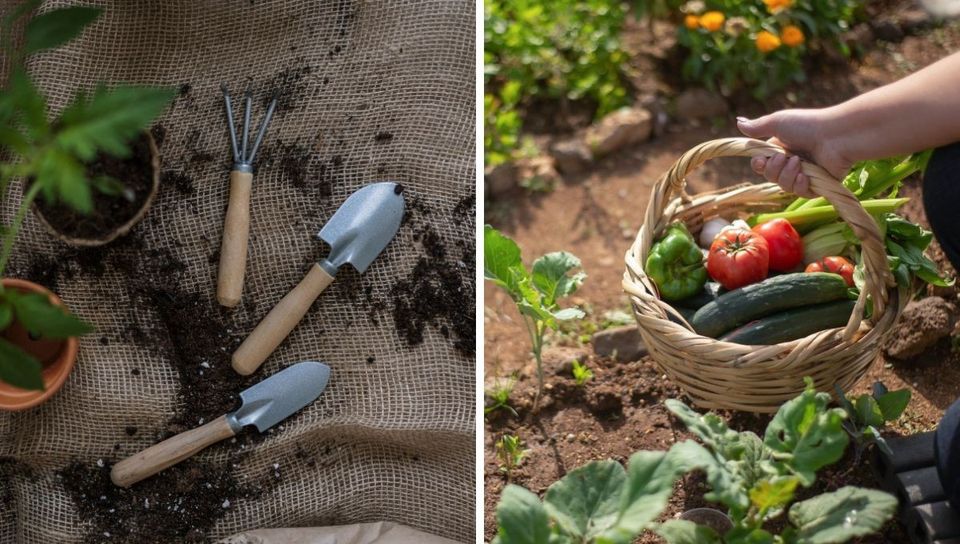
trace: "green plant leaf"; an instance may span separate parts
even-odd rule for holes
[[[0,93],[0,113],[4,118],[13,119],[18,117],[23,121],[22,133],[11,126],[11,131],[15,131],[17,135],[7,133],[5,139],[10,146],[21,146],[44,137],[49,133],[49,124],[47,118],[47,106],[45,98],[23,67],[15,67],[11,72],[7,86],[4,93]]]
[[[51,304],[46,296],[36,293],[18,293],[8,290],[4,293],[8,301],[13,305],[17,320],[29,331],[44,338],[59,339],[83,335],[92,331],[93,326],[66,312],[64,308]]]
[[[606,531],[598,541],[630,544],[640,532],[648,528],[666,507],[677,476],[684,466],[698,464],[696,460],[690,460],[690,451],[679,451],[676,444],[670,451],[642,451],[634,453],[629,459],[626,477],[618,507],[618,513],[615,524]],[[694,446],[703,449],[699,445],[689,442]]]
[[[766,512],[781,508],[790,503],[794,497],[794,493],[799,483],[798,477],[790,476],[782,476],[760,481],[750,489],[749,496],[754,507],[761,511]]]
[[[739,459],[743,451],[743,446],[740,441],[739,433],[728,428],[725,422],[714,413],[700,414],[676,399],[666,399],[665,405],[674,415],[680,419],[690,432],[699,438],[708,447],[717,452],[725,458],[733,460]]]
[[[485,278],[504,288],[516,301],[522,297],[518,283],[529,276],[522,264],[520,248],[513,240],[489,225],[485,225],[484,232],[484,274]]]
[[[38,161],[34,183],[40,184],[44,199],[51,204],[62,202],[75,210],[85,214],[92,210],[92,196],[86,177],[86,171],[83,165],[69,154],[55,148],[48,148]]]
[[[548,517],[546,511],[535,494],[521,487],[510,484],[504,490],[496,510],[496,515],[499,528],[498,537],[501,544],[550,544],[550,530]]]
[[[60,119],[62,127],[56,137],[57,145],[85,161],[91,161],[99,150],[121,158],[129,154],[128,141],[145,128],[164,110],[175,95],[175,90],[171,88],[156,88],[132,86],[122,86],[109,89],[101,85],[97,87],[92,96],[79,93],[63,112]]]
[[[12,323],[13,319],[13,308],[11,304],[6,300],[0,299],[0,331],[4,330]]]
[[[42,366],[40,362],[8,341],[0,338],[0,380],[20,388],[30,390],[44,390],[44,385],[42,377]]]
[[[726,533],[723,540],[724,544],[773,544],[775,541],[773,536],[767,531],[761,528],[755,528],[740,526]],[[789,539],[782,542],[792,542]],[[778,543],[782,541],[777,540]]]
[[[878,530],[896,513],[897,501],[892,495],[881,491],[847,486],[833,492],[820,495],[793,505],[789,512],[789,520],[798,529],[795,540],[796,544],[832,544],[846,542],[853,538],[870,534]]]
[[[86,26],[93,22],[103,11],[98,8],[74,6],[65,8],[56,9],[33,17],[27,24],[25,29],[23,50],[24,54],[29,54],[63,45],[78,36]]]
[[[668,544],[722,544],[723,542],[719,535],[711,528],[699,525],[690,521],[677,519],[665,522],[656,530],[657,534],[664,538]]]
[[[854,402],[856,410],[856,417],[859,424],[881,428],[884,424],[884,418],[878,403],[871,395],[863,394],[856,398]]]
[[[548,488],[544,498],[544,506],[549,515],[563,532],[577,539],[592,539],[609,529],[617,519],[622,494],[626,480],[626,472],[620,464],[612,460],[591,462],[572,471]]]
[[[584,318],[585,314],[583,311],[577,308],[565,308],[552,312],[553,317],[557,320],[561,321]]]
[[[842,427],[846,412],[841,408],[827,409],[832,397],[826,393],[819,393],[814,389],[812,380],[807,378],[807,387],[803,394],[784,403],[766,429],[764,443],[772,452],[773,458],[786,464],[800,479],[803,486],[812,485],[817,470],[839,460],[842,456],[850,439]]]
[[[572,275],[567,275],[572,271],[581,266],[581,261],[571,253],[562,251],[547,254],[533,262],[532,274],[533,284],[544,296],[544,304],[551,307],[559,298],[567,296],[576,291],[586,277],[585,272],[578,272]]]
[[[883,418],[886,421],[895,421],[903,414],[911,399],[911,392],[908,388],[903,390],[890,391],[875,397]]]

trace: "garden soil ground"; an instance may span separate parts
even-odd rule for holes
[[[562,180],[551,193],[519,193],[488,203],[485,220],[518,240],[527,261],[548,251],[569,250],[581,258],[589,278],[571,301],[588,310],[587,321],[596,324],[610,311],[630,312],[628,302],[621,288],[624,255],[639,228],[652,184],[687,149],[709,139],[738,135],[732,119],[736,115],[753,116],[785,107],[826,105],[892,81],[960,48],[960,26],[951,25],[906,37],[901,43],[875,43],[853,67],[818,67],[807,86],[797,87],[765,104],[744,100],[736,101],[728,118],[702,123],[672,121],[664,134],[600,162],[591,173]],[[535,387],[527,334],[510,299],[501,290],[487,286],[484,302],[486,379],[518,373],[519,380],[511,400],[520,417],[502,413],[487,417],[485,424],[485,538],[495,536],[494,510],[507,480],[495,459],[493,442],[505,433],[518,435],[530,453],[510,479],[538,493],[572,469],[594,459],[613,458],[624,463],[631,453],[643,449],[668,449],[675,441],[690,438],[681,425],[668,415],[662,401],[683,394],[649,359],[626,363],[596,357],[578,338],[591,330],[590,325],[552,338],[546,363],[547,391],[538,417],[528,413]],[[960,359],[943,343],[911,361],[878,360],[855,389],[864,393],[878,379],[891,388],[910,388],[914,397],[904,417],[887,431],[894,436],[934,429],[944,410],[960,395]],[[691,194],[756,179],[745,160],[726,159],[709,163],[689,179]],[[864,463],[855,466],[850,456],[823,473],[811,493],[849,485],[876,485]],[[703,479],[694,474],[679,482],[664,519],[703,504]],[[638,54],[632,64],[643,69],[664,64],[649,54],[664,51],[662,43],[653,45],[634,27],[624,39]],[[583,355],[596,376],[583,388],[577,388],[569,374],[569,361]],[[762,431],[770,417],[728,412],[723,414],[734,428]],[[918,180],[912,180],[904,192],[914,199],[904,211],[912,220],[924,222]],[[859,542],[906,542],[906,537],[894,522],[880,534]],[[666,89],[668,82],[644,80],[636,89]],[[895,16],[905,5],[885,6],[883,16]],[[647,534],[639,542],[657,542],[656,537]],[[933,248],[936,259],[944,264],[939,248]]]

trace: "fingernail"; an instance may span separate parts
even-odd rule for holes
[[[735,118],[738,123],[748,123],[749,121],[750,120],[745,117],[741,116],[739,116]]]

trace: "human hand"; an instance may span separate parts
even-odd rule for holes
[[[846,160],[838,139],[832,138],[827,129],[830,114],[826,110],[810,109],[787,109],[751,120],[741,117],[737,119],[738,129],[749,137],[765,139],[786,149],[788,154],[779,153],[766,157],[754,157],[751,161],[752,169],[769,181],[777,183],[786,191],[808,198],[816,196],[810,189],[810,180],[801,170],[800,156],[809,159],[824,168],[837,179],[843,179],[853,162]]]

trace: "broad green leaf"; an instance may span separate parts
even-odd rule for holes
[[[25,55],[46,49],[54,48],[69,42],[80,34],[84,28],[95,20],[103,11],[98,8],[75,6],[53,10],[33,17],[27,24],[25,29],[23,50]]]
[[[561,251],[547,254],[533,262],[532,275],[534,285],[544,296],[546,307],[555,304],[558,299],[569,295],[576,291],[586,277],[582,271],[569,276],[570,272],[581,266],[581,261],[575,256],[567,252]]]
[[[690,521],[677,519],[675,520],[670,520],[662,524],[656,531],[658,535],[665,539],[668,544],[722,544],[723,542],[719,535],[711,528],[699,525]]]
[[[89,213],[92,209],[92,198],[84,166],[69,154],[54,148],[50,148],[39,158],[34,183],[40,184],[43,196],[47,202],[52,204],[61,202],[82,213]]]
[[[884,418],[878,403],[871,395],[863,394],[855,399],[856,416],[859,423],[880,428],[884,425]]]
[[[42,2],[42,0],[27,0],[18,5],[9,15],[4,18],[2,26],[2,30],[9,30],[17,20],[26,15],[38,7]]]
[[[840,460],[850,439],[842,426],[846,412],[839,408],[831,409],[827,407],[831,400],[830,394],[816,392],[812,381],[808,377],[806,390],[799,396],[784,403],[766,429],[764,443],[772,452],[774,458],[786,464],[800,479],[802,485],[809,486],[814,482],[816,470]]]
[[[5,93],[0,93],[3,97],[0,101],[0,107],[12,109],[11,113],[13,117],[19,117],[23,123],[21,138],[28,141],[34,141],[45,137],[49,132],[49,124],[47,118],[47,106],[45,97],[35,85],[27,72],[21,67],[17,67],[11,72]]]
[[[516,300],[522,298],[518,284],[523,279],[528,276],[521,260],[521,254],[519,246],[510,238],[489,225],[485,225],[484,232],[484,273],[485,279],[490,280],[504,288]]]
[[[739,433],[728,428],[725,422],[716,414],[710,413],[702,415],[675,399],[667,399],[664,404],[672,413],[682,421],[689,431],[699,438],[711,449],[717,452],[725,458],[733,460],[738,459],[742,454],[743,446],[740,442]]]
[[[724,535],[724,544],[773,544],[775,541],[773,535],[761,528],[751,528],[742,526],[735,528]],[[777,540],[778,544],[781,541]],[[789,540],[784,541],[789,543]]]
[[[17,320],[29,331],[44,338],[59,339],[83,335],[92,331],[93,327],[76,317],[68,313],[61,307],[53,305],[45,295],[34,293],[16,293],[9,291],[4,294],[13,306]]]
[[[0,331],[4,330],[12,323],[13,319],[13,308],[11,304],[5,300],[0,299]]]
[[[781,508],[788,504],[794,497],[794,493],[800,481],[795,476],[784,476],[760,481],[750,490],[749,495],[751,502],[755,508],[763,512],[767,512]]]
[[[498,526],[498,537],[501,544],[550,544],[550,529],[547,513],[537,496],[524,488],[510,484],[504,490],[496,510],[496,514]]]
[[[795,543],[800,544],[830,544],[843,543],[853,538],[874,533],[893,517],[897,508],[897,500],[890,494],[875,490],[847,486],[833,492],[820,495],[793,505],[789,512],[789,520],[797,529]]]
[[[577,539],[593,539],[611,527],[617,519],[627,473],[620,464],[612,460],[591,462],[572,471],[548,488],[544,498],[544,508],[563,532]]]
[[[60,119],[61,128],[55,139],[59,146],[85,161],[91,161],[98,151],[121,157],[129,155],[128,141],[145,128],[165,109],[175,94],[174,89],[125,86],[110,89],[99,85],[90,98],[80,92],[63,112]]]
[[[30,390],[44,390],[44,385],[42,378],[42,365],[37,360],[6,340],[0,338],[0,380],[20,388]]]
[[[682,464],[677,455],[671,458],[671,452],[653,451],[639,451],[630,457],[622,494],[619,498],[618,513],[615,524],[609,528],[600,540],[604,542],[630,543],[657,518],[666,507],[677,476],[678,465]]]

